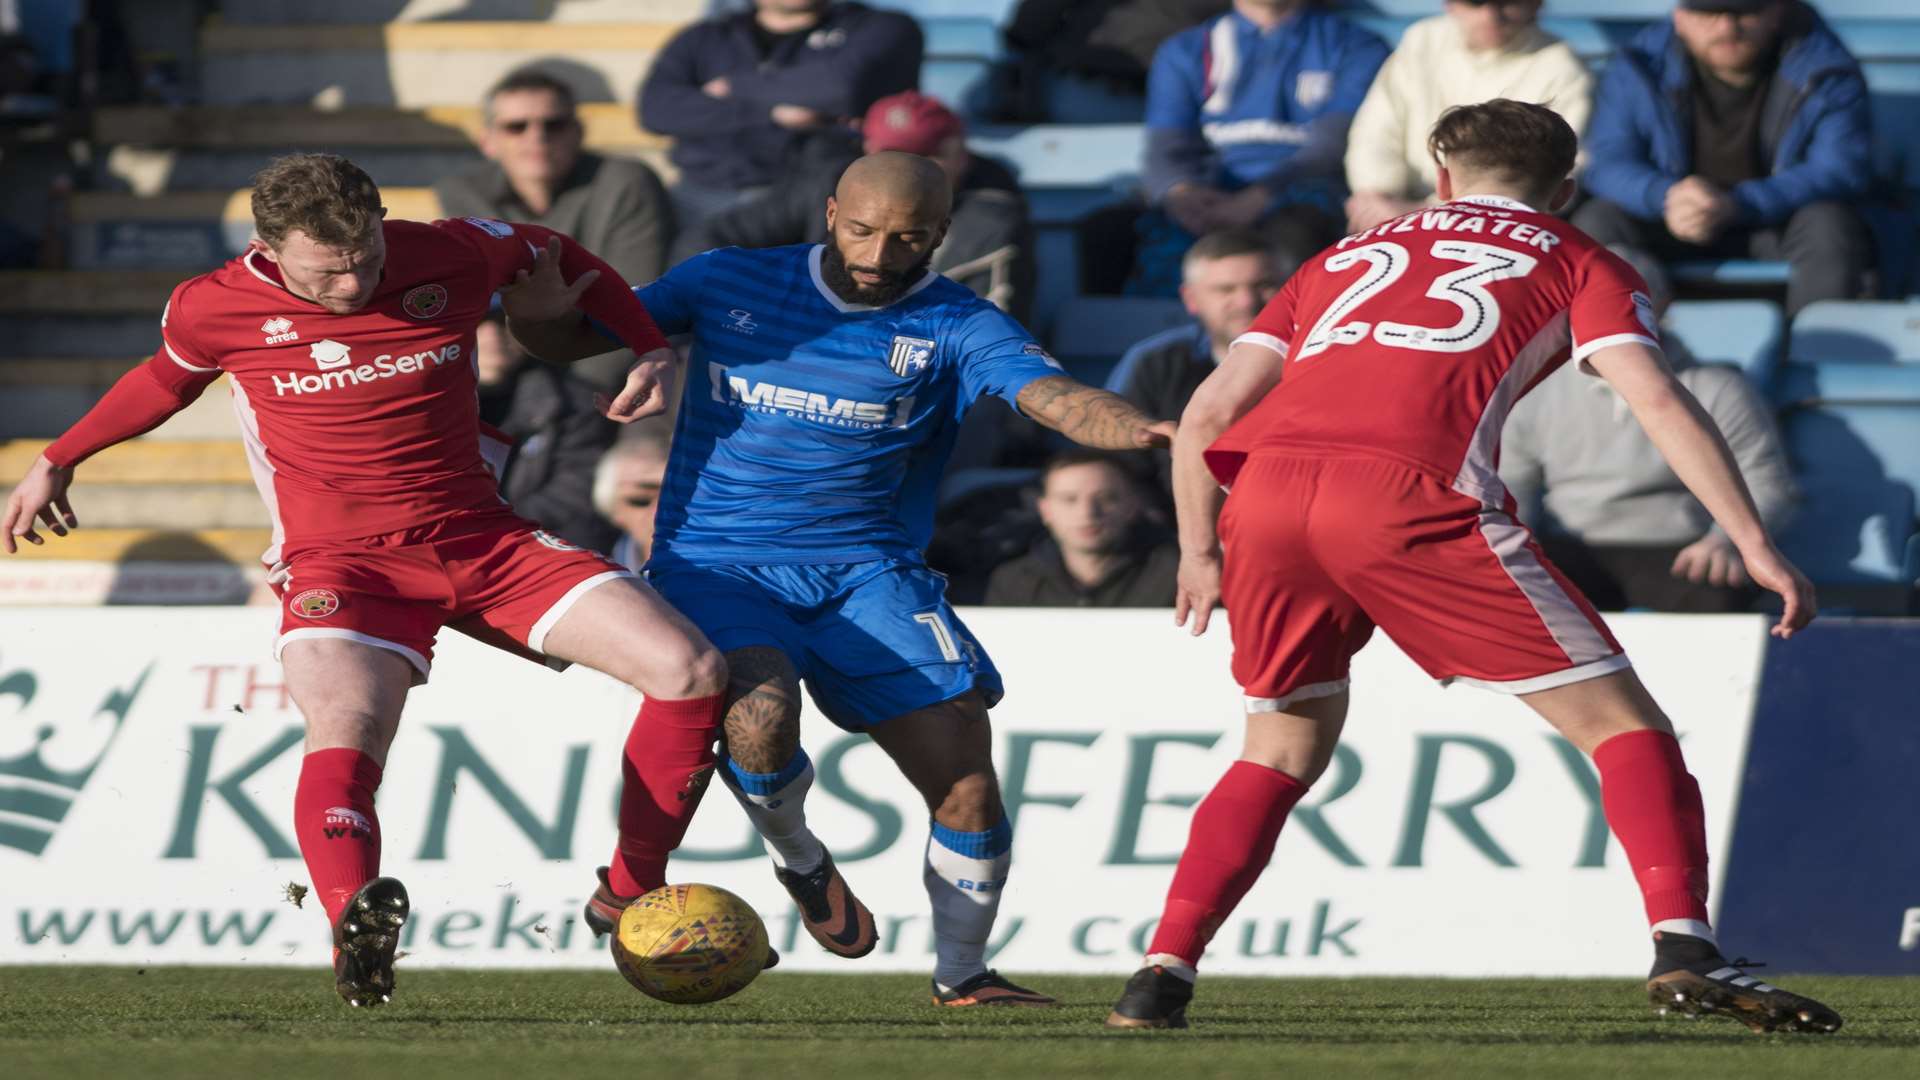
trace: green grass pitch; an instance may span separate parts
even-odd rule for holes
[[[821,1076],[1220,1077],[1278,1076],[1537,1077],[1847,1077],[1920,1077],[1920,978],[1784,978],[1781,982],[1835,1004],[1848,1021],[1837,1036],[1757,1036],[1732,1021],[1659,1018],[1629,980],[1205,979],[1186,1032],[1108,1032],[1100,1025],[1123,979],[1079,976],[1021,978],[1062,998],[1057,1009],[948,1011],[930,1005],[921,976],[769,974],[735,999],[701,1008],[655,1004],[627,987],[615,972],[408,972],[402,962],[396,1002],[379,1010],[350,1010],[332,994],[330,973],[317,970],[209,968],[0,968],[0,1059],[8,1076],[294,1077],[571,1077]]]

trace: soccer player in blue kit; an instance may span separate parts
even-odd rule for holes
[[[966,409],[982,394],[999,395],[1032,419],[1084,445],[1119,450],[1168,445],[1175,425],[1150,418],[1116,395],[1073,381],[1017,321],[927,266],[946,231],[952,197],[945,175],[930,159],[888,151],[851,164],[826,208],[830,242],[760,250],[718,249],[690,259],[636,292],[663,332],[693,335],[693,349],[658,514],[648,580],[725,652],[731,675],[721,775],[773,852],[777,874],[818,943],[842,957],[864,956],[878,941],[871,914],[852,892],[805,819],[804,798],[815,774],[799,740],[799,685],[836,726],[873,736],[924,797],[932,816],[923,880],[931,901],[936,950],[933,997],[940,1006],[1053,1003],[986,968],[984,953],[1008,871],[1012,838],[993,771],[988,710],[1002,695],[1001,676],[945,599],[943,578],[924,563],[939,481]],[[605,352],[608,341],[576,313],[544,322],[513,321],[514,332],[535,354],[554,360]],[[635,892],[617,865],[607,869],[587,910],[588,924],[605,933]],[[609,406],[617,420],[637,404],[629,391]],[[553,295],[565,287],[549,270]]]

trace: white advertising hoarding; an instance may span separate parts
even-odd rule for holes
[[[300,723],[267,650],[276,612],[261,609],[0,611],[0,963],[327,963],[328,931],[315,903],[297,911],[284,894],[307,879],[287,825],[300,754]],[[1468,688],[1441,691],[1380,635],[1354,665],[1354,706],[1339,759],[1287,825],[1272,866],[1214,940],[1208,970],[1245,974],[1628,975],[1643,970],[1648,954],[1638,892],[1602,821],[1593,769],[1517,701]],[[1224,625],[1199,641],[1172,627],[1167,612],[971,610],[964,617],[1004,671],[1009,696],[993,713],[1002,786],[1016,825],[1013,869],[996,932],[995,966],[1018,971],[1128,971],[1137,964],[1185,837],[1191,806],[1238,753],[1240,708]],[[379,793],[385,871],[406,881],[414,901],[407,966],[592,966],[608,962],[577,913],[612,845],[620,752],[638,696],[591,671],[556,674],[445,633],[429,686],[414,690]],[[809,816],[882,928],[882,945],[859,970],[929,970],[930,924],[919,878],[928,816],[880,749],[808,712],[802,737],[819,770]],[[1761,619],[1635,616],[1612,621],[1646,681],[1674,719],[1705,798],[1716,858],[1728,840],[1765,634]],[[791,969],[855,970],[811,945],[732,798],[715,784],[670,875],[727,886],[756,904]]]

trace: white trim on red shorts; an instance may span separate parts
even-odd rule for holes
[[[605,582],[621,578],[636,578],[635,574],[627,570],[608,570],[585,579],[575,584],[535,622],[528,636],[526,647],[545,656],[544,642],[546,637],[571,608],[589,591]]]
[[[1632,667],[1629,659],[1623,652],[1608,657],[1547,674],[1523,679],[1503,681],[1485,680],[1462,676],[1452,676],[1438,680],[1442,686],[1450,686],[1456,683],[1504,694],[1521,695],[1547,690],[1599,677]]]
[[[1571,665],[1578,666],[1620,654],[1582,606],[1559,583],[1529,545],[1531,535],[1526,528],[1500,511],[1482,512],[1477,530],[1503,570],[1533,607],[1542,624]]]
[[[283,649],[289,641],[305,638],[337,638],[350,640],[363,644],[392,651],[406,658],[418,672],[421,683],[426,680],[430,672],[430,665],[426,657],[417,651],[395,642],[351,630],[339,628],[307,627],[283,632],[276,640],[273,651],[274,660],[280,661]]]
[[[1351,678],[1344,677],[1337,680],[1303,686],[1282,697],[1276,698],[1259,698],[1248,696],[1244,698],[1245,710],[1248,714],[1283,711],[1289,706],[1302,701],[1333,696],[1348,689]]]

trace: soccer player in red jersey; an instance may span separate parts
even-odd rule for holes
[[[646,696],[627,743],[613,876],[625,895],[657,888],[709,778],[726,680],[724,660],[697,629],[627,570],[565,542],[511,513],[483,454],[506,446],[482,435],[474,374],[475,331],[497,290],[520,316],[554,317],[514,295],[514,285],[561,270],[574,284],[565,292],[641,357],[610,414],[627,421],[665,407],[657,377],[675,357],[643,306],[609,266],[565,237],[541,227],[472,218],[427,224],[387,220],[374,181],[343,157],[305,154],[278,159],[255,178],[251,201],[258,237],[240,258],[176,287],[161,318],[162,346],[46,451],[9,497],[0,536],[10,554],[20,539],[41,545],[36,519],[59,537],[78,524],[67,498],[75,467],[97,451],[153,429],[226,374],[252,471],[275,524],[268,562],[283,607],[276,648],[292,698],[306,720],[306,753],[294,799],[294,826],[314,887],[334,928],[336,990],[353,1005],[379,1005],[393,992],[392,954],[410,903],[400,882],[378,876],[381,835],[373,800],[409,688],[427,680],[436,632],[445,624],[531,659],[581,663],[632,685]]]
[[[1656,951],[1648,992],[1662,1008],[1730,1014],[1756,1028],[1832,1032],[1841,1022],[1831,1008],[1765,984],[1724,959],[1708,922],[1706,837],[1701,797],[1670,726],[1594,609],[1541,554],[1495,472],[1500,430],[1515,400],[1569,358],[1613,386],[1678,474],[1736,544],[1753,579],[1785,600],[1775,635],[1788,637],[1814,618],[1812,586],[1772,545],[1718,430],[1665,365],[1644,283],[1624,262],[1549,212],[1571,199],[1577,136],[1555,112],[1539,106],[1499,99],[1446,112],[1430,136],[1444,202],[1346,238],[1305,264],[1191,399],[1176,436],[1174,467],[1182,555],[1175,621],[1202,634],[1217,602],[1231,612],[1234,676],[1244,690],[1247,721],[1244,753],[1197,808],[1154,940],[1107,1022],[1114,1027],[1182,1027],[1205,945],[1267,865],[1288,812],[1328,766],[1347,712],[1349,662],[1378,625],[1432,677],[1518,695],[1596,763],[1604,811],[1642,890]]]

